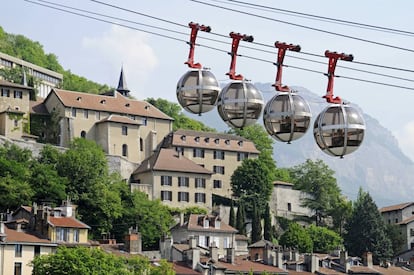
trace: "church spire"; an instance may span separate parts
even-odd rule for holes
[[[121,93],[124,96],[129,96],[130,91],[127,87],[127,86],[123,70],[123,67],[121,67],[121,71],[118,86],[117,91]]]

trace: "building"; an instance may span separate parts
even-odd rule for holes
[[[169,134],[165,139],[162,146],[167,148],[171,148],[178,152],[187,158],[200,165],[213,173],[210,180],[207,185],[212,187],[212,194],[230,198],[232,194],[230,179],[237,167],[241,165],[243,159],[250,158],[257,158],[260,152],[256,148],[253,142],[242,137],[228,134],[205,132],[189,130],[178,130]]]
[[[30,92],[32,88],[22,85],[13,83],[0,79],[0,134],[9,138],[16,139],[23,139],[26,137],[30,136],[29,123],[29,112],[30,108],[29,103]]]
[[[414,250],[414,201],[405,203],[383,207],[379,209],[380,212],[384,220],[387,224],[395,224],[399,226],[401,231],[402,236],[405,241],[404,245],[401,247],[401,251]]]
[[[211,179],[212,172],[197,164],[172,149],[162,148],[142,162],[140,166],[135,170],[131,177],[131,189],[144,192],[148,195],[150,199],[159,199],[165,204],[171,207],[184,208],[192,206],[198,206],[203,208],[212,209],[211,185],[206,183]]]
[[[22,68],[26,69],[27,73],[32,76],[41,81],[35,84],[35,88],[38,92],[37,96],[44,98],[48,95],[51,89],[55,88],[60,86],[63,80],[63,75],[59,73],[46,69],[31,63],[0,52],[0,68],[9,68],[7,69],[15,68]]]
[[[27,221],[20,220],[9,222],[0,221],[0,274],[16,274],[14,275],[28,274],[32,274],[32,268],[29,264],[34,258],[36,256],[54,253],[57,246],[57,244],[52,242],[44,237],[40,237],[34,232],[27,229]]]
[[[275,181],[273,184],[273,188],[269,205],[271,211],[275,217],[283,217],[289,219],[293,219],[297,217],[304,216],[309,217],[312,215],[312,211],[308,208],[302,206],[302,201],[307,195],[299,190],[292,189],[294,184],[280,181]]]

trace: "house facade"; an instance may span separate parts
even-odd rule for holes
[[[212,188],[212,193],[221,196],[229,198],[232,196],[231,184],[230,180],[233,173],[241,164],[244,158],[257,158],[260,152],[256,148],[253,142],[242,137],[228,134],[205,132],[189,130],[177,130],[166,137],[162,146],[173,149],[192,161],[213,172],[209,183]]]
[[[379,209],[380,212],[384,220],[387,224],[394,224],[398,225],[401,231],[401,235],[403,236],[405,242],[401,248],[401,251],[414,250],[414,201],[405,203],[383,207]]]

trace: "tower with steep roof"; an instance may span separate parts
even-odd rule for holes
[[[121,71],[118,85],[117,90],[119,92],[124,96],[127,97],[129,96],[130,91],[127,87],[127,86],[123,70],[123,67],[121,67]]]

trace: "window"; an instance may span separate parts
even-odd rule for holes
[[[178,186],[180,186],[189,187],[189,179],[188,177],[184,177],[180,176],[179,178],[178,176]]]
[[[81,138],[86,138],[86,131],[81,131],[81,136],[80,134]]]
[[[292,208],[291,203],[288,203],[287,208],[288,206],[288,211],[292,211]]]
[[[200,137],[198,136],[194,138],[195,142],[199,143],[200,139]]]
[[[206,217],[203,221],[203,227],[205,228],[209,228],[209,219],[207,218]]]
[[[398,218],[396,218],[395,221],[395,223],[398,223]]]
[[[22,263],[18,262],[17,261],[14,265],[14,275],[21,275],[22,273]]]
[[[68,229],[66,228],[57,227],[56,230],[56,240],[59,241],[67,241],[68,239]]]
[[[248,153],[244,152],[238,152],[237,155],[237,161],[243,161],[243,160],[248,158]]]
[[[142,118],[142,122],[143,126],[147,126],[148,120],[146,117],[144,118]]]
[[[230,238],[228,237],[223,237],[223,244],[224,248],[230,248]]]
[[[189,202],[189,193],[187,192],[178,192],[178,201],[182,201]]]
[[[126,135],[124,136],[128,135],[128,127],[126,126],[122,126],[122,135]]]
[[[84,118],[87,119],[88,119],[89,115],[89,114],[88,110],[83,110]]]
[[[195,202],[198,203],[205,203],[206,199],[206,194],[204,193],[195,193]]]
[[[204,178],[195,178],[195,188],[205,188],[206,186],[206,179]]]
[[[15,247],[15,257],[22,257],[22,244],[16,244]]]
[[[40,245],[35,245],[34,248],[34,255],[36,256],[40,255]]]
[[[161,200],[164,201],[172,201],[172,191],[161,191]]]
[[[214,151],[214,159],[218,159],[223,160],[225,159],[225,152],[223,151]]]
[[[10,95],[10,90],[8,89],[3,88],[1,91],[1,96],[4,97],[9,97]]]
[[[15,120],[14,121],[14,127],[18,127],[18,123],[19,124],[17,119]]]
[[[78,243],[79,241],[79,229],[73,229],[73,242]]]
[[[410,236],[413,237],[414,235],[414,230],[412,227],[410,230]]]
[[[164,185],[162,186],[167,185],[172,186],[172,177],[170,176],[161,176],[161,185]]]
[[[14,98],[17,98],[22,99],[23,97],[23,92],[18,90],[14,91]]]
[[[224,166],[213,166],[213,172],[219,174],[225,174],[225,170]]]
[[[72,110],[72,117],[76,117],[77,113],[77,109],[76,108],[72,108],[71,112]]]
[[[122,147],[122,156],[127,157],[128,155],[128,145],[127,144],[123,144]]]
[[[178,154],[184,155],[184,148],[182,147],[176,147],[175,149],[177,153],[178,151]]]
[[[194,148],[193,151],[193,157],[205,158],[204,157],[204,149],[198,148]]]
[[[222,181],[220,180],[214,180],[213,183],[213,187],[216,188],[222,188]]]

